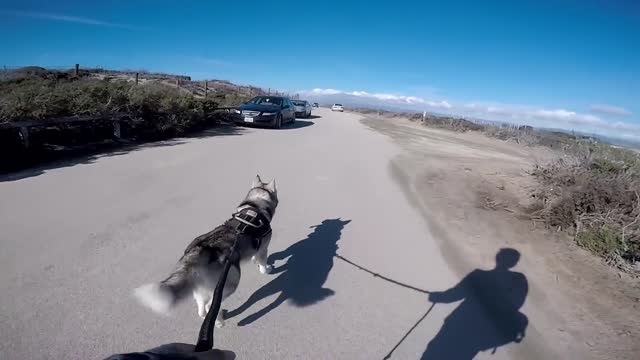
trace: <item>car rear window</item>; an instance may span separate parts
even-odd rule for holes
[[[305,104],[303,101],[292,101],[295,105],[302,106],[306,105]]]
[[[342,104],[334,104],[334,106],[340,106],[341,108]]]
[[[258,105],[269,105],[278,106],[282,105],[282,98],[266,97],[257,97],[248,102],[250,103]]]

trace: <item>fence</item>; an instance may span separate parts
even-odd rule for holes
[[[270,88],[265,89],[257,86],[251,86],[237,85],[225,80],[204,80],[192,81],[190,76],[172,74],[142,70],[125,69],[123,70],[108,70],[99,65],[94,66],[82,67],[78,64],[71,65],[45,66],[26,66],[4,65],[0,67],[0,80],[6,79],[10,79],[13,73],[17,76],[28,75],[38,75],[47,72],[55,72],[68,73],[78,77],[83,74],[89,74],[96,78],[112,80],[121,80],[133,82],[137,84],[144,83],[150,81],[159,81],[169,85],[174,85],[178,88],[191,92],[192,95],[200,97],[206,97],[210,95],[220,93],[224,94],[233,93],[238,93],[251,97],[261,95],[285,96],[294,99],[300,99],[300,94],[285,92]]]
[[[254,86],[237,85],[225,80],[210,80],[192,81],[190,76],[177,75],[139,70],[106,70],[102,66],[82,67],[78,64],[69,65],[38,67],[40,66],[12,66],[6,65],[0,66],[0,80],[8,80],[28,76],[43,76],[54,75],[53,79],[60,80],[59,74],[66,74],[62,78],[87,76],[104,80],[116,80],[133,82],[137,85],[152,81],[159,82],[176,87],[197,97],[204,98],[211,96],[219,98],[225,98],[231,94],[230,105],[237,105],[251,97],[261,95],[287,96],[293,99],[300,99],[299,94],[291,94],[269,88],[265,89]],[[114,137],[120,138],[120,126],[122,119],[128,114],[112,114],[107,117],[103,115],[97,116],[71,116],[52,118],[41,121],[37,121],[29,119],[0,123],[0,130],[10,130],[17,131],[25,147],[28,148],[30,143],[29,138],[30,128],[52,126],[66,124],[73,124],[98,120],[112,123]],[[239,106],[222,106],[215,109],[229,111]]]
[[[4,80],[26,75],[40,75],[50,72],[68,73],[77,76],[87,74],[100,79],[129,81],[139,84],[151,81],[158,81],[185,90],[198,97],[206,97],[210,95],[219,94],[225,95],[234,93],[250,97],[261,95],[285,96],[294,99],[299,99],[300,95],[269,88],[265,89],[260,87],[237,85],[225,80],[203,80],[193,81],[189,76],[129,69],[119,70],[108,70],[99,65],[91,67],[81,67],[79,63],[71,65],[45,66],[26,66],[4,65],[0,67],[0,80]]]

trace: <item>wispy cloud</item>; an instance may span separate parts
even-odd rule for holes
[[[430,101],[426,102],[426,106],[427,105],[434,108],[450,109],[453,107],[452,106],[449,102],[442,100],[440,101]]]
[[[601,104],[590,105],[592,106],[590,108],[592,112],[600,113],[610,115],[626,116],[631,115],[631,112],[621,107],[611,105]]]
[[[55,21],[74,23],[88,25],[120,28],[133,29],[137,29],[137,27],[129,25],[109,22],[91,18],[74,16],[62,14],[46,13],[42,12],[24,11],[0,10],[0,13],[12,16],[34,18]]]
[[[317,88],[310,91],[302,91],[305,93],[315,95],[340,95],[353,96],[361,98],[365,98],[382,101],[383,102],[388,102],[413,105],[424,105],[435,108],[444,108],[448,109],[452,107],[449,103],[443,100],[441,101],[428,101],[423,98],[416,96],[401,95],[384,93],[372,93],[365,91],[345,91],[328,88],[326,89]]]
[[[540,125],[564,128],[584,128],[605,130],[605,132],[633,131],[640,135],[640,124],[616,121],[618,122],[609,121],[596,115],[580,113],[564,109],[555,109],[535,108],[523,106],[469,103],[463,106],[465,110],[477,116],[496,117],[503,120],[512,120],[521,123],[527,123],[533,125]]]
[[[318,95],[334,95],[343,93],[342,91],[333,89],[323,89],[317,88],[307,93],[310,93]]]

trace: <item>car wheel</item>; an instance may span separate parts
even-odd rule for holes
[[[276,122],[274,126],[275,129],[281,129],[282,127],[282,116],[281,114],[276,118]]]

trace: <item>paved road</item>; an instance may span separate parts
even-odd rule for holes
[[[319,109],[315,118],[298,122],[296,126],[284,130],[244,129],[229,134],[206,133],[197,138],[181,139],[18,174],[0,179],[0,351],[2,359],[98,359],[111,353],[140,350],[169,342],[194,342],[200,323],[193,300],[183,303],[168,317],[158,316],[137,304],[131,294],[134,287],[165,277],[191,239],[225,221],[246,192],[256,172],[266,180],[276,176],[281,204],[275,218],[271,252],[285,251],[291,266],[283,273],[265,276],[246,266],[239,289],[224,307],[233,310],[254,294],[249,307],[216,332],[216,345],[236,352],[239,359],[383,359],[430,306],[425,294],[376,278],[333,256],[336,252],[364,267],[422,289],[445,289],[460,280],[447,266],[423,219],[411,205],[389,171],[389,162],[400,151],[388,138],[362,126],[356,115]],[[419,359],[455,305],[438,305],[394,351],[395,359]],[[491,359],[506,357],[505,351],[498,351]],[[452,347],[458,346],[460,339],[450,341]]]

